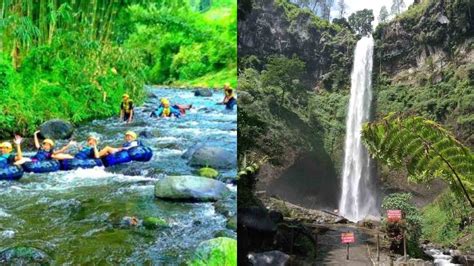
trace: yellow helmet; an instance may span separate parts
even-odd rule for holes
[[[124,94],[123,93],[122,98],[129,98],[129,95],[128,94]]]
[[[0,147],[3,147],[7,149],[7,153],[8,152],[12,151],[12,144],[9,142],[2,142],[4,143],[0,143]]]
[[[97,137],[93,135],[89,135],[87,139],[87,141],[91,139],[94,139],[98,145],[99,140],[98,137]]]
[[[129,135],[130,136],[135,140],[137,138],[137,134],[135,132],[131,131],[127,131],[125,134],[125,136]]]
[[[231,83],[227,82],[224,84],[224,88],[227,89],[231,89],[230,84]]]
[[[161,104],[164,105],[169,105],[169,100],[166,98],[162,98],[161,100]]]
[[[44,139],[43,142],[43,144],[46,143],[50,144],[53,148],[54,146],[54,141],[50,139]]]

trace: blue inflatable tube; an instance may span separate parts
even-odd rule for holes
[[[148,161],[152,158],[153,154],[152,150],[148,147],[142,146],[138,146],[128,150],[124,150],[107,156],[102,159],[103,164],[107,167],[110,166],[129,162],[133,160],[134,161],[139,161],[144,162]]]
[[[144,146],[137,146],[139,147],[135,147],[129,150],[128,153],[131,159],[135,161],[140,161],[145,162],[151,160],[153,154],[152,150],[148,147]]]
[[[128,152],[129,151],[124,150],[122,151],[120,151],[113,154],[107,155],[106,157],[102,158],[102,163],[103,161],[104,166],[108,167],[109,166],[125,163],[129,162],[132,160],[129,155]]]
[[[45,160],[41,161],[27,162],[22,165],[25,172],[42,173],[54,172],[60,170],[60,165],[59,161],[55,160]]]
[[[60,163],[60,169],[63,170],[73,170],[79,168],[85,168],[83,169],[92,168],[98,166],[102,166],[103,164],[101,160],[99,159],[80,159],[74,158],[76,159],[71,159],[61,160]]]
[[[23,170],[20,166],[12,165],[10,165],[3,168],[0,168],[0,180],[16,180],[20,179],[23,175],[24,171]]]

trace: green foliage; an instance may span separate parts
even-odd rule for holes
[[[195,256],[194,260],[189,264],[193,265],[197,265],[228,266],[237,266],[237,241],[234,239],[223,237],[217,238],[202,242],[197,248],[195,252]]]
[[[348,20],[349,24],[353,30],[362,35],[367,35],[371,33],[372,31],[372,26],[371,24],[374,19],[373,10],[369,9],[362,9],[364,10],[357,11],[354,13],[350,15]]]
[[[405,167],[408,171],[410,180],[417,182],[427,182],[436,178],[441,178],[447,181],[450,185],[451,189],[461,197],[465,196],[472,206],[471,198],[474,191],[474,156],[470,150],[454,138],[451,133],[443,128],[438,124],[430,120],[415,116],[409,117],[401,117],[392,114],[380,121],[366,124],[364,126],[362,132],[363,141],[371,155],[375,158],[391,167]]]
[[[133,27],[125,45],[129,47],[136,47],[144,53],[148,65],[147,78],[150,83],[174,83],[193,82],[198,79],[206,83],[206,80],[201,77],[218,72],[228,74],[226,81],[233,80],[235,84],[235,78],[231,71],[222,71],[236,68],[236,55],[237,51],[236,40],[237,36],[236,17],[237,9],[236,0],[228,3],[219,3],[218,7],[211,9],[204,13],[193,11],[187,4],[182,4],[175,8],[170,8],[166,5],[151,4],[147,6],[135,5],[128,8],[126,18],[122,23],[132,23]],[[213,84],[197,84],[203,86],[209,86]]]
[[[408,252],[411,256],[418,257],[421,255],[421,251],[419,247],[419,240],[421,236],[422,230],[422,218],[421,214],[417,208],[411,203],[412,195],[408,193],[394,193],[387,196],[383,199],[382,205],[382,209],[387,210],[401,210],[403,215],[403,223],[394,223],[386,221],[385,224],[385,229],[388,231],[394,230],[401,229],[405,230],[407,236],[407,240]],[[397,241],[395,238],[391,241]]]
[[[465,202],[461,200],[452,193],[446,192],[441,195],[432,203],[423,209],[423,237],[443,246],[454,246],[459,239],[466,235],[471,234],[474,228],[474,224],[470,221],[469,217],[473,217],[473,210]],[[474,245],[474,239],[472,239],[470,244],[466,242],[465,247]]]

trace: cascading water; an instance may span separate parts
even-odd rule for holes
[[[374,42],[372,37],[364,37],[357,42],[354,58],[353,69],[351,76],[351,93],[346,124],[345,154],[344,163],[342,185],[342,194],[339,206],[341,215],[352,221],[358,221],[369,215],[378,215],[376,204],[376,196],[370,172],[370,159],[366,150],[361,141],[361,129],[364,122],[368,121],[370,114],[370,109],[372,98],[371,86]]]

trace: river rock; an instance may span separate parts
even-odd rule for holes
[[[237,204],[236,197],[235,193],[232,193],[230,197],[226,197],[222,199],[221,199],[214,203],[215,211],[220,214],[228,218],[237,214]]]
[[[251,207],[247,208],[239,208],[238,213],[238,227],[242,226],[248,229],[263,232],[275,232],[277,228],[276,224],[272,221],[267,210],[263,208],[257,207]]]
[[[229,218],[228,219],[226,225],[227,228],[235,231],[237,230],[237,218],[235,215]]]
[[[146,217],[143,221],[143,226],[148,229],[153,230],[151,229],[165,228],[169,226],[167,222],[164,220],[160,218],[154,217]]]
[[[290,258],[290,256],[282,252],[277,250],[272,250],[274,251],[270,251],[261,253],[251,253],[247,256],[251,264],[257,266],[270,265],[281,266],[288,265],[288,261]]]
[[[135,217],[126,216],[124,217],[123,217],[120,224],[122,228],[123,227],[127,228],[130,227],[137,227],[142,225],[142,221]]]
[[[224,237],[220,237],[201,242],[194,252],[194,256],[193,261],[190,265],[237,265],[237,242],[235,239]]]
[[[211,97],[213,94],[211,90],[210,89],[206,89],[202,88],[200,89],[196,89],[194,92],[194,96],[203,97]]]
[[[48,255],[44,252],[38,249],[32,247],[20,246],[16,246],[18,247],[13,247],[5,249],[0,252],[0,264],[11,265],[35,265],[39,264],[40,265],[49,264],[50,259]]]
[[[236,154],[224,149],[219,147],[209,146],[203,146],[196,149],[192,155],[189,162],[190,165],[196,167],[210,167],[220,169],[231,169],[237,167],[237,158]]]
[[[74,127],[73,126],[70,122],[58,119],[54,119],[48,121],[44,123],[40,126],[41,135],[45,138],[58,139],[67,139],[71,137],[74,131]]]
[[[198,201],[216,201],[228,195],[229,191],[225,184],[219,181],[207,178],[194,176],[168,176],[156,182],[155,187],[155,196],[162,199],[171,200]]]
[[[145,138],[147,139],[155,137],[154,133],[152,131],[148,130],[144,130],[140,132],[139,133],[139,137],[141,138]]]
[[[204,167],[198,170],[199,177],[200,176],[215,179],[219,174],[220,173],[216,170],[212,168],[208,167]]]

